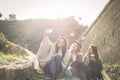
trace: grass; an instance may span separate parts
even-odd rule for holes
[[[104,63],[103,65],[104,67],[115,66],[120,66],[120,64],[119,63],[113,64]]]
[[[1,58],[0,63],[2,59],[3,60],[7,60],[9,62],[17,60],[23,58],[20,56],[15,55],[17,54],[6,54],[2,52],[0,52],[0,60]]]

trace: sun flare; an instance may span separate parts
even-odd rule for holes
[[[76,19],[79,19],[81,17],[82,19],[78,21],[82,23],[82,24],[86,24],[88,25],[92,23],[100,13],[103,9],[106,4],[109,0],[101,0],[99,1],[95,0],[89,1],[91,0],[29,0],[31,1],[26,0],[22,0],[18,1],[19,0],[14,0],[10,2],[6,3],[6,1],[4,0],[2,0],[1,4],[2,3],[3,3],[7,5],[7,6],[2,5],[2,4],[0,5],[1,9],[1,11],[5,16],[2,17],[3,19],[7,17],[6,16],[12,13],[16,14],[17,18],[17,19],[21,20],[28,19],[33,18],[31,19],[42,18],[53,19],[62,18],[60,19],[65,18],[71,16],[75,16]]]

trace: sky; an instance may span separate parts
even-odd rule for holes
[[[109,0],[0,0],[0,13],[2,13],[2,15],[3,15],[1,19],[4,19],[9,17],[9,14],[16,14],[16,18],[20,20],[29,19],[36,19],[43,18],[52,19],[56,19],[60,18],[61,19],[65,18],[69,16],[75,16],[76,19],[81,23],[85,25],[91,25],[91,24],[96,18],[104,8],[106,4],[107,4]],[[81,21],[80,19],[81,17]]]

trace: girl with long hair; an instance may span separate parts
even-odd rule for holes
[[[63,59],[67,51],[67,39],[63,37],[59,38],[58,39],[55,43],[52,43],[49,39],[47,33],[46,34],[45,32],[44,37],[41,43],[40,44],[39,50],[38,50],[36,59],[37,59],[39,67],[43,69],[41,70],[43,70],[45,74],[50,74],[52,78],[52,80],[56,80],[56,78],[58,74],[59,73],[61,72],[63,68],[62,65]],[[65,64],[64,65],[65,67]]]
[[[100,57],[99,58],[97,47],[92,44],[90,44],[87,52],[84,57],[84,61],[85,63],[88,67],[88,80],[103,80],[101,72],[102,70],[102,65]]]
[[[70,50],[69,50],[71,54],[70,63],[71,71],[73,79],[74,80],[74,78],[79,78],[81,80],[86,80],[86,73],[85,69],[86,67],[83,61],[83,55],[81,49],[81,44],[77,41],[75,41],[75,43],[74,41],[70,47]],[[68,66],[68,68],[69,68],[69,67]]]

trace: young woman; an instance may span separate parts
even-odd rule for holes
[[[56,74],[60,73],[62,70],[62,62],[65,55],[67,51],[67,42],[66,38],[62,38],[64,37],[58,39],[54,45],[49,39],[46,33],[45,33],[44,37],[40,45],[39,49],[37,53],[37,58],[39,65],[43,70],[45,74],[49,74],[51,75],[53,79],[51,80],[55,80],[57,75]]]
[[[89,80],[92,80],[90,79],[95,80],[103,80],[102,75],[100,71],[102,71],[102,66],[101,61],[98,54],[97,47],[91,44],[91,46],[90,44],[87,52],[84,57],[84,60],[86,64],[88,67],[88,71],[89,77],[88,75]]]
[[[73,77],[77,77],[81,80],[86,80],[86,70],[85,69],[86,67],[83,61],[83,55],[81,51],[81,46],[78,41],[77,41],[73,42],[73,43],[70,48],[71,57],[70,60],[71,66],[70,64],[71,68],[71,72]]]

